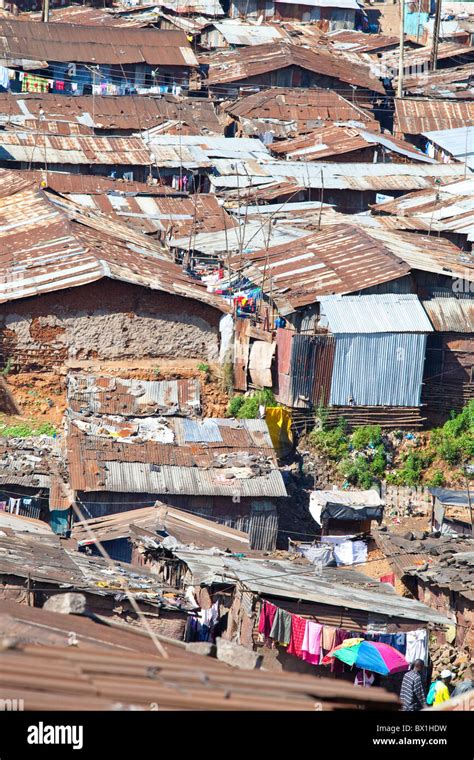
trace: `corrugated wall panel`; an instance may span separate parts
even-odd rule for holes
[[[407,333],[382,333],[358,335],[341,334],[337,335],[330,399],[330,404],[336,406],[358,405],[415,407],[420,405],[421,386],[426,345],[426,335]]]

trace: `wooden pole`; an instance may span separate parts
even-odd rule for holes
[[[403,83],[404,61],[404,36],[405,32],[404,27],[404,9],[405,7],[404,0],[400,0],[400,36],[399,59],[397,93],[397,98],[403,98]]]
[[[49,4],[49,0],[43,0],[42,11],[42,19],[41,17],[42,22],[48,22],[49,20],[49,11],[50,9]]]
[[[438,57],[439,35],[441,16],[442,4],[441,0],[437,0],[435,16],[434,25],[432,44],[431,57],[431,70],[434,71],[437,69]]]

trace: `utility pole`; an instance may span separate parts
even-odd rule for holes
[[[403,84],[404,62],[404,36],[405,32],[404,17],[405,0],[399,0],[400,6],[400,36],[399,59],[398,75],[397,94],[397,98],[403,98]]]
[[[434,71],[437,69],[438,57],[439,35],[441,18],[442,0],[437,0],[435,16],[434,25],[432,45],[431,56],[431,70]]]
[[[49,11],[50,9],[49,4],[49,0],[43,0],[42,9],[42,16],[41,18],[42,22],[48,22],[49,20]]]

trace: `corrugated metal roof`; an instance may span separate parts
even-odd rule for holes
[[[316,130],[304,136],[274,143],[271,147],[273,153],[286,155],[288,160],[319,160],[335,155],[340,155],[365,150],[373,146],[379,145],[396,154],[403,155],[415,161],[420,161],[426,163],[437,163],[434,159],[427,156],[406,141],[375,133],[371,133],[356,126],[338,124],[327,126]]]
[[[82,546],[97,542],[102,542],[120,538],[129,538],[132,534],[140,536],[140,528],[153,533],[158,547],[164,538],[156,532],[165,532],[184,544],[191,544],[208,548],[215,547],[236,552],[249,550],[249,538],[247,534],[208,519],[162,504],[154,507],[127,511],[74,524],[71,536]]]
[[[191,242],[188,235],[184,237],[174,237],[169,240],[170,247],[189,249],[190,245],[193,250],[211,256],[218,256],[224,253],[235,253],[241,251],[248,253],[261,250],[268,245],[288,245],[307,235],[307,230],[301,229],[287,225],[275,225],[272,219],[267,219],[266,222],[254,221],[212,232],[203,232],[193,235]]]
[[[198,496],[222,496],[233,498],[287,497],[287,494],[281,473],[275,469],[263,475],[244,479],[234,477],[230,479],[225,476],[222,470],[185,467],[176,467],[164,465],[157,466],[152,464],[104,461],[105,486],[100,490],[122,493],[168,494]]]
[[[257,45],[235,51],[213,52],[209,57],[201,56],[200,60],[209,65],[208,84],[213,85],[245,81],[246,79],[291,66],[295,66],[332,79],[344,82],[385,95],[385,90],[379,78],[373,75],[370,66],[363,61],[349,62],[343,55],[321,48],[303,48],[297,44],[283,42]]]
[[[67,442],[71,484],[75,490],[129,493],[237,496],[242,497],[287,496],[281,473],[276,466],[276,455],[265,420],[216,419],[193,420],[176,417],[147,417],[138,419],[114,417],[72,417],[69,422]]]
[[[415,135],[434,130],[447,130],[464,126],[468,123],[474,121],[474,102],[447,101],[428,99],[424,100],[412,98],[395,99],[395,113],[394,132]]]
[[[20,21],[0,18],[0,58],[7,60],[20,58],[40,61],[69,62],[92,64],[146,64],[176,67],[196,67],[198,63],[185,34],[180,31],[135,29],[104,26],[94,26],[54,23],[38,23],[30,21]]]
[[[67,136],[16,131],[4,131],[2,135],[2,143],[0,157],[1,162],[11,161],[27,163],[29,165],[37,163],[43,164],[102,165],[150,166],[154,161],[150,155],[150,151],[142,139],[135,137],[103,137],[75,135]],[[159,157],[159,165],[179,165],[179,156],[172,150],[165,155]],[[185,151],[183,161],[194,160],[194,156],[190,159]]]
[[[402,190],[407,191],[432,187],[436,180],[452,181],[465,177],[465,167],[460,164],[439,164],[431,165],[384,163],[371,164],[357,163],[309,163],[287,161],[283,162],[273,162],[269,161],[261,166],[267,175],[276,178],[295,179],[301,187],[309,188],[341,189],[365,191]],[[225,188],[225,178],[213,178],[216,184],[222,183]]]
[[[417,295],[411,294],[392,294],[388,293],[353,296],[324,296],[320,297],[321,311],[326,316],[331,333],[358,333],[419,332],[426,333],[434,331]]]
[[[237,118],[258,119],[272,119],[287,123],[296,123],[298,133],[308,132],[325,122],[348,121],[360,122],[372,130],[380,128],[378,123],[370,112],[362,109],[334,91],[317,88],[270,88],[240,99],[226,107],[226,112]]]
[[[472,334],[474,330],[474,294],[470,293],[463,297],[459,298],[455,296],[451,290],[434,292],[430,297],[421,299],[424,308],[428,315],[430,320],[436,331],[447,332],[454,332]]]
[[[386,617],[393,617],[447,625],[452,622],[445,616],[420,602],[400,596],[394,592],[387,591],[379,582],[372,579],[362,584],[360,574],[347,571],[338,575],[342,581],[337,581],[338,573],[327,568],[319,571],[314,567],[296,567],[293,562],[278,560],[236,559],[196,552],[176,550],[176,555],[189,567],[194,583],[240,583],[250,590],[261,595],[295,599],[376,613]],[[348,580],[353,574],[353,581]]]
[[[3,254],[1,265],[0,302],[23,298],[89,283],[108,277],[198,300],[224,310],[228,307],[177,266],[158,243],[118,222],[79,207],[61,198],[52,199],[32,183],[6,171],[0,170],[1,183],[0,196],[0,237]]]
[[[188,244],[190,233],[197,234],[233,228],[239,225],[227,212],[214,195],[195,194],[188,197],[161,197],[152,193],[148,196],[145,191],[139,194],[131,193],[120,193],[119,185],[116,194],[92,194],[72,192],[68,194],[71,200],[86,208],[93,209],[114,217],[146,233],[164,232],[168,235],[180,235],[187,236]]]
[[[287,36],[285,31],[280,27],[262,24],[251,24],[235,19],[225,19],[213,24],[222,35],[229,45],[241,45],[248,46],[262,44],[274,41],[278,41]],[[355,2],[355,0],[347,0],[350,2]]]
[[[313,303],[322,295],[333,293],[346,293],[367,288],[379,283],[393,280],[408,274],[410,268],[399,258],[395,258],[387,248],[375,241],[363,230],[358,227],[340,224],[326,227],[295,242],[290,249],[285,244],[246,256],[247,265],[243,270],[243,274],[256,285],[260,285],[266,293],[272,292],[272,297],[282,314],[288,314],[300,307]],[[230,262],[237,268],[243,266],[239,258]]]
[[[423,136],[447,153],[460,160],[465,160],[470,168],[474,168],[474,126],[465,126],[446,130],[439,130],[423,132]]]
[[[213,103],[210,99],[194,97],[190,98],[182,97],[178,98],[169,94],[145,97],[136,95],[99,97],[95,96],[72,96],[50,93],[0,93],[0,116],[21,119],[25,122],[39,118],[40,110],[47,121],[57,119],[94,125],[96,130],[139,130],[150,129],[169,121],[177,120],[189,126],[199,134],[200,132],[222,134],[222,128],[217,117]]]
[[[200,388],[198,378],[163,381],[148,381],[89,375],[80,375],[68,374],[67,396],[69,409],[77,413],[90,411],[95,414],[131,416],[135,417],[153,414],[168,415],[192,415],[200,412]]]

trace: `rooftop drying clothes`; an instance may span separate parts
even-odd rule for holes
[[[427,633],[426,629],[418,629],[413,631],[408,632],[406,636],[406,650],[405,657],[409,664],[412,664],[415,660],[420,659],[427,665],[428,647]]]
[[[270,633],[276,613],[278,608],[274,605],[269,602],[264,601],[261,609],[258,626],[258,631],[266,637],[270,637]]]
[[[302,647],[305,631],[307,620],[298,616],[294,615],[292,616],[291,637],[287,652],[301,658],[302,654]]]
[[[315,665],[319,664],[321,656],[321,643],[323,626],[317,623],[307,620],[303,640],[301,648],[302,652],[302,659]]]
[[[291,633],[292,615],[286,611],[279,608],[277,608],[272,627],[269,636],[277,643],[287,646],[290,643]]]

